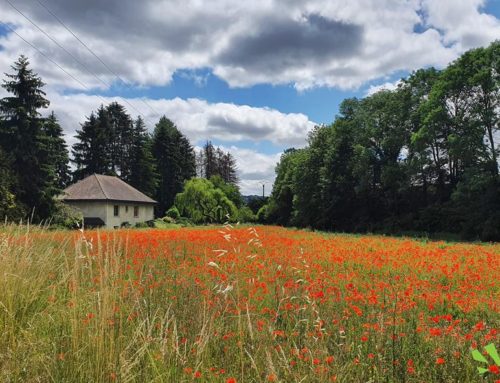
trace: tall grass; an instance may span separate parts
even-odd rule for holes
[[[196,247],[184,239],[174,238],[151,247],[133,242],[126,231],[95,233],[50,232],[40,229],[12,225],[0,228],[0,382],[227,382],[233,378],[239,382],[327,382],[479,382],[474,362],[468,355],[470,345],[451,335],[430,340],[427,330],[419,330],[422,315],[431,315],[424,305],[407,311],[400,286],[386,277],[394,271],[384,267],[368,270],[355,261],[335,264],[322,259],[304,255],[300,247],[295,254],[270,259],[255,230],[243,242],[237,241],[233,230],[229,226],[217,234],[221,239],[220,243]],[[383,310],[356,302],[349,288],[341,287],[330,293],[337,297],[328,302],[317,298],[310,286],[323,278],[352,278],[357,272],[366,281],[386,281]],[[454,318],[466,319],[461,325],[464,334],[480,320],[490,329],[498,325],[498,312],[487,307],[466,313],[455,310]],[[498,285],[481,286],[494,298],[498,293]],[[402,265],[397,275],[412,275],[416,271]],[[363,314],[352,313],[352,305],[362,306]],[[152,233],[143,243],[159,241]],[[444,367],[436,364],[437,355],[446,361]],[[284,286],[294,284],[293,296]],[[443,312],[450,312],[451,306],[444,305]],[[371,331],[368,325],[377,327],[377,331]]]

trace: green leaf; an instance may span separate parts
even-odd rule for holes
[[[486,364],[488,363],[487,359],[483,356],[479,350],[476,349],[471,351],[474,360],[475,360],[479,362],[486,363]]]
[[[500,366],[500,356],[497,351],[495,345],[492,343],[491,343],[484,347],[490,357],[493,359],[496,364],[496,365]]]

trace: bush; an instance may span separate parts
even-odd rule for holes
[[[149,227],[147,223],[145,222],[140,222],[136,223],[135,227],[138,228],[147,228]]]
[[[268,209],[269,205],[267,204],[265,205],[264,205],[259,209],[257,213],[256,218],[259,223],[266,223],[268,219]]]
[[[161,219],[162,221],[163,222],[169,224],[175,224],[176,222],[176,220],[175,219],[168,216],[166,216]]]
[[[221,190],[216,188],[209,180],[197,178],[193,178],[185,183],[183,192],[176,195],[175,200],[175,204],[182,216],[186,216],[196,224],[211,223],[224,223],[229,215],[231,221],[235,221],[238,214],[238,210],[234,204]]]
[[[176,206],[172,206],[166,213],[166,217],[172,218],[172,219],[176,220],[181,217],[179,211]]]
[[[194,226],[193,222],[188,218],[184,217],[180,217],[176,222],[178,224],[182,225],[184,227],[189,227]]]
[[[238,214],[238,218],[240,222],[254,222],[256,221],[256,217],[252,210],[247,206],[244,206],[240,208]]]
[[[82,226],[83,220],[83,215],[81,211],[71,206],[60,201],[55,201],[55,211],[50,220],[51,225],[71,229],[78,228]]]

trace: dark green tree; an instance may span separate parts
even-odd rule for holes
[[[139,115],[134,124],[132,145],[130,149],[130,154],[129,158],[130,162],[128,176],[124,180],[147,195],[153,197],[155,196],[158,183],[158,175],[156,169],[155,160],[152,154],[152,140],[146,129],[143,119]]]
[[[44,162],[51,165],[55,184],[57,188],[62,189],[68,186],[71,180],[69,165],[69,158],[67,146],[62,129],[53,111],[43,122],[42,129],[42,140],[43,146],[42,151],[44,156],[46,156]]]
[[[76,136],[77,142],[72,146],[73,161],[76,167],[73,176],[76,181],[95,173],[100,174],[113,174],[109,158],[108,145],[108,139],[109,125],[107,113],[102,104],[98,111],[97,117],[93,111],[86,121],[81,125],[81,129],[76,131]]]
[[[184,182],[195,176],[195,162],[194,151],[188,140],[179,130],[171,120],[163,116],[156,125],[153,135],[152,152],[156,163],[156,167],[158,174],[158,186],[156,194],[157,206],[157,215],[163,216],[168,209],[172,206],[176,195],[182,191]]]
[[[42,88],[44,84],[39,76],[30,69],[28,58],[21,56],[12,66],[13,74],[6,74],[7,79],[3,81],[2,87],[11,95],[0,100],[0,111],[2,119],[0,135],[2,148],[12,160],[11,165],[13,174],[16,179],[13,192],[20,204],[24,205],[34,219],[38,220],[47,219],[54,211],[54,196],[60,192],[55,169],[50,157],[43,154],[47,151],[46,144],[49,138],[43,128],[44,122],[39,110],[47,107],[49,103]]]

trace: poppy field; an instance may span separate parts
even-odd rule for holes
[[[499,368],[483,348],[491,343],[500,349],[500,245],[435,242],[405,238],[328,234],[274,227],[225,227],[188,228],[168,230],[64,231],[56,232],[13,226],[0,227],[0,382],[429,382],[500,382]],[[470,352],[478,349],[488,359],[486,365],[474,360]],[[476,367],[484,367],[487,371],[480,375]]]

